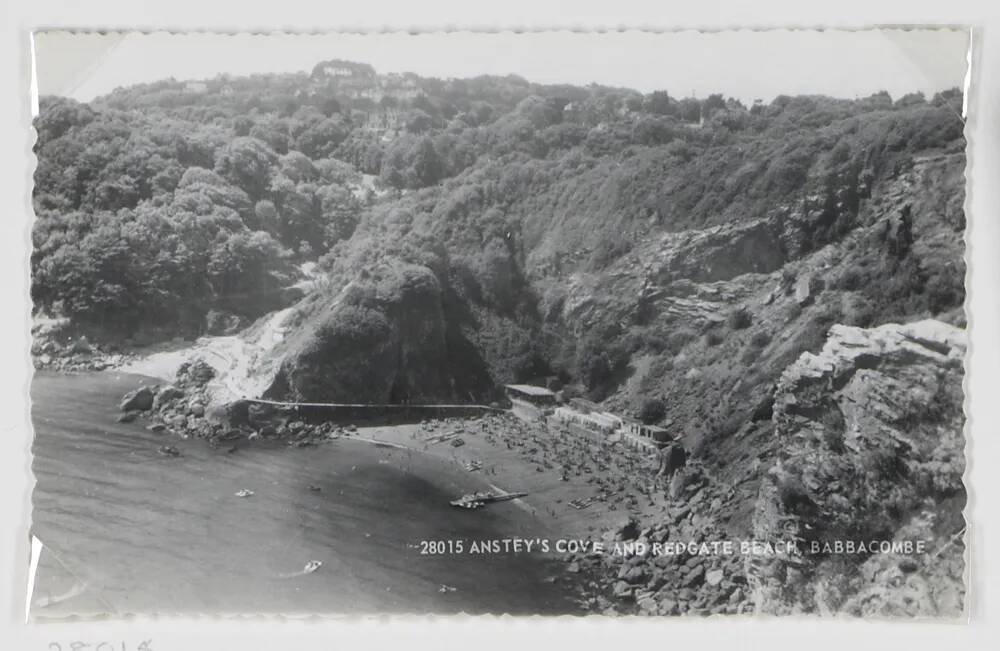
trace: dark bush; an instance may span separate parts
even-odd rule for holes
[[[727,325],[734,330],[739,330],[747,328],[751,325],[753,320],[751,315],[746,308],[740,308],[730,313],[727,319]]]
[[[666,415],[666,406],[662,399],[656,398],[651,398],[644,401],[640,410],[639,417],[645,424],[653,424],[659,422]]]

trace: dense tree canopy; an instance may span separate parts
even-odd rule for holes
[[[269,291],[294,282],[293,264],[317,258],[331,278],[351,277],[382,264],[413,264],[431,269],[446,299],[467,305],[477,344],[509,359],[489,362],[511,374],[537,368],[539,309],[527,276],[598,270],[624,255],[645,233],[707,226],[758,216],[778,203],[799,200],[806,188],[852,179],[862,185],[905,163],[912,152],[946,144],[961,136],[960,93],[911,94],[894,101],[884,93],[855,101],[786,96],[750,109],[721,95],[675,98],[665,89],[644,95],[626,89],[537,85],[513,76],[444,81],[409,75],[380,75],[366,66],[334,61],[318,65],[311,73],[218,77],[199,85],[169,80],[119,89],[86,105],[64,98],[42,98],[37,121],[33,295],[37,309],[88,322],[116,322],[128,330],[149,323],[194,323],[225,297]],[[570,363],[595,391],[616,374],[628,353],[614,343],[587,340]]]

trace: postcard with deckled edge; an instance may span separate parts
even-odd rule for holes
[[[965,213],[967,29],[835,30],[253,34],[38,31],[33,36],[36,146],[31,263],[33,475],[30,617],[231,614],[789,615],[957,619],[966,612],[964,487]]]

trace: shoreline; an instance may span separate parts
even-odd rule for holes
[[[710,477],[698,463],[689,464],[679,491],[671,484],[669,492],[652,480],[657,466],[654,455],[542,422],[527,422],[510,413],[426,420],[417,423],[362,426],[304,422],[287,413],[271,412],[235,420],[232,413],[211,413],[205,410],[211,369],[195,362],[171,384],[142,386],[141,375],[126,398],[145,389],[155,407],[121,414],[169,437],[202,439],[221,455],[247,447],[296,448],[355,441],[397,452],[416,453],[427,462],[440,463],[456,494],[441,497],[449,501],[490,486],[495,490],[528,493],[509,505],[490,505],[467,514],[472,518],[507,519],[514,507],[533,517],[540,534],[552,541],[604,542],[718,539],[721,532],[714,514],[736,497]],[[747,612],[748,603],[742,558],[733,557],[618,555],[584,550],[576,552],[549,551],[545,556],[561,563],[564,570],[546,581],[568,581],[578,588],[578,601],[584,611],[611,614],[698,614]],[[177,456],[167,444],[159,451]],[[512,531],[512,538],[522,537],[524,532]],[[384,457],[380,464],[398,461]]]
[[[616,445],[605,446],[583,435],[561,428],[523,420],[509,411],[501,415],[429,419],[419,424],[364,425],[359,421],[352,426],[304,424],[301,432],[281,432],[278,438],[288,438],[290,446],[322,442],[332,433],[420,452],[449,463],[464,471],[466,462],[482,462],[482,468],[471,472],[496,490],[528,492],[528,496],[513,501],[544,521],[562,537],[597,537],[611,527],[620,527],[630,519],[647,521],[666,512],[670,503],[661,487],[656,488],[651,480],[656,468],[655,455]],[[215,370],[215,377],[198,389],[207,398],[206,411],[228,398],[239,399],[254,387],[234,386],[243,377],[233,378],[234,370],[249,371],[250,351],[266,347],[287,313],[285,309],[259,319],[260,328],[246,342],[239,336],[205,336],[193,342],[166,342],[141,354],[132,355],[104,371],[134,374],[158,379],[166,385],[177,385],[177,370],[186,362],[201,359]],[[427,439],[457,431],[465,445],[453,448],[450,440],[435,443]],[[169,419],[162,409],[145,412],[152,422]],[[587,503],[579,509],[569,505],[576,500]],[[204,430],[188,432],[194,436],[205,437]],[[228,363],[217,364],[225,357]]]
[[[497,414],[425,420],[421,423],[353,425],[303,423],[297,431],[282,431],[262,437],[270,441],[279,440],[291,446],[317,445],[341,437],[423,454],[451,465],[471,478],[469,492],[474,492],[482,482],[499,491],[529,493],[512,502],[535,515],[560,537],[597,537],[610,528],[619,527],[632,518],[643,521],[665,514],[670,504],[661,487],[639,481],[645,473],[651,478],[656,466],[652,455],[617,446],[602,446],[583,435],[538,423],[524,421],[508,411]],[[162,350],[115,367],[99,369],[43,369],[53,373],[122,373],[159,381],[163,387],[177,384],[164,375],[191,358],[192,348]],[[260,434],[245,426],[223,427],[225,433],[219,442],[202,430],[189,427],[195,419],[199,424],[207,424],[207,414],[180,424],[161,408],[141,412],[135,416],[149,426],[162,422],[180,438],[206,438],[214,445],[231,439],[251,443]],[[451,445],[453,438],[435,442],[434,437],[454,433],[464,442],[459,448]],[[614,495],[601,499],[602,485],[613,485]],[[468,472],[464,466],[470,462],[481,462],[482,468]],[[576,500],[587,500],[590,504],[578,509],[569,504]],[[575,451],[575,459],[559,458],[568,450]],[[603,474],[601,482],[594,481]]]

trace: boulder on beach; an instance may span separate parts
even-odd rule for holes
[[[151,409],[154,402],[155,394],[152,387],[144,386],[127,393],[123,396],[120,406],[120,410],[124,412],[133,411],[147,411]]]
[[[705,582],[709,585],[714,587],[719,585],[722,581],[724,577],[724,573],[722,569],[715,569],[706,573],[705,578]]]
[[[215,377],[216,373],[215,369],[210,365],[200,358],[196,360],[182,364],[177,373],[177,380],[180,384],[185,385],[204,386]]]
[[[629,518],[620,525],[615,531],[615,540],[628,541],[636,539],[639,534],[639,522],[634,518]]]
[[[172,385],[167,385],[159,390],[154,398],[153,409],[159,409],[170,401],[184,396],[183,391]]]
[[[623,580],[618,580],[613,587],[613,594],[615,598],[626,600],[632,598],[635,590],[635,587]]]
[[[129,423],[134,421],[138,416],[140,412],[132,410],[134,411],[126,411],[118,416],[116,419],[117,422],[124,423]]]
[[[213,405],[209,406],[205,412],[205,416],[211,423],[221,425],[230,426],[249,425],[249,408],[252,403],[246,400],[237,400],[229,403]]]

